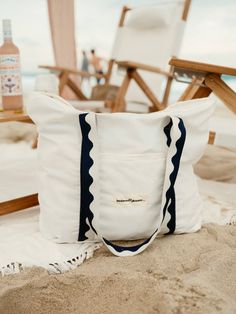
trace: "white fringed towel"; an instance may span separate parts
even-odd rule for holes
[[[1,216],[0,225],[0,273],[4,275],[17,273],[21,270],[27,267],[37,266],[45,268],[51,273],[61,273],[76,268],[87,259],[93,256],[93,252],[102,245],[99,243],[57,244],[47,240],[41,236],[38,225],[39,207],[34,208],[4,216]]]

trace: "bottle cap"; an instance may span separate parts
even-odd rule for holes
[[[9,19],[5,19],[1,22],[3,22],[3,34],[4,38],[10,38],[12,37],[11,30],[11,20]]]

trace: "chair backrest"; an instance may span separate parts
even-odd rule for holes
[[[153,5],[134,8],[127,11],[122,26],[118,27],[111,55],[111,58],[117,61],[133,61],[149,65],[156,66],[164,70],[168,70],[168,61],[170,57],[175,56],[177,57],[179,52],[186,22],[186,6],[189,0],[165,0]],[[158,75],[144,71],[139,72],[153,91],[156,96],[160,98],[161,86],[163,82],[163,76]],[[139,89],[134,87],[134,83],[132,83],[128,91],[126,99],[129,101],[147,101],[146,97],[142,93]],[[110,82],[120,84],[122,77],[119,71],[114,71]]]

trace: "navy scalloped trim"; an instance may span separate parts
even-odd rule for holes
[[[171,142],[170,130],[171,130],[173,123],[171,119],[170,118],[170,122],[164,127],[164,132],[167,138],[167,142],[166,143],[168,147],[170,146]]]
[[[179,128],[181,134],[180,138],[176,141],[176,149],[177,147],[176,153],[171,159],[172,165],[173,163],[174,168],[172,172],[169,177],[170,181],[170,186],[166,193],[166,202],[163,211],[163,221],[166,213],[166,209],[168,211],[170,215],[170,219],[168,223],[167,224],[168,229],[169,227],[169,232],[166,234],[169,234],[174,233],[176,226],[176,202],[175,191],[174,187],[179,169],[180,161],[182,154],[184,145],[186,138],[186,130],[182,119],[179,118],[178,128]],[[166,133],[167,137],[168,139],[168,135]]]
[[[89,190],[90,187],[93,182],[93,179],[89,173],[89,170],[92,166],[94,162],[90,156],[90,152],[93,148],[93,144],[89,139],[88,135],[91,129],[91,127],[86,120],[87,113],[79,115],[79,120],[82,136],[81,154],[80,167],[80,209],[80,220],[78,241],[83,241],[88,239],[86,232],[90,230],[91,227],[96,234],[96,230],[93,228],[92,223],[94,216],[90,208],[90,204],[94,201],[94,197]]]

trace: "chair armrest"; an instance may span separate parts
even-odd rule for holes
[[[157,67],[152,66],[135,62],[129,61],[117,61],[115,62],[118,66],[119,67],[125,68],[128,70],[134,70],[138,69],[150,72],[161,74],[166,76],[167,77],[173,77],[172,74]]]
[[[69,74],[73,74],[78,75],[82,77],[88,77],[86,78],[92,77],[101,78],[105,78],[105,75],[101,74],[92,73],[81,71],[75,69],[67,68],[56,66],[40,65],[39,68],[42,68],[47,69],[52,72],[68,72]]]
[[[181,73],[186,72],[185,73],[189,72],[198,74],[202,74],[204,75],[212,73],[220,75],[223,74],[227,75],[236,76],[236,68],[233,68],[221,66],[210,64],[199,62],[192,61],[174,58],[172,58],[169,62],[170,65],[174,67],[174,72],[183,72]]]

